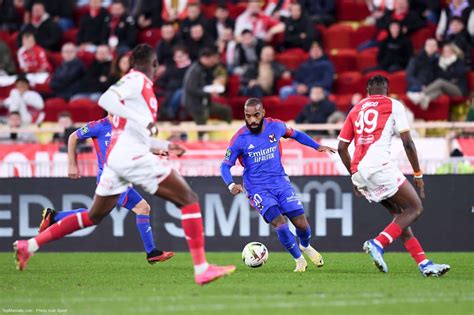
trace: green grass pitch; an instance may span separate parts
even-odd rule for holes
[[[443,278],[423,278],[407,253],[388,253],[385,258],[389,266],[389,274],[378,273],[365,253],[324,253],[326,266],[318,269],[311,264],[304,274],[293,274],[294,263],[288,254],[271,252],[268,263],[260,268],[252,269],[245,266],[240,259],[240,253],[208,253],[209,261],[220,264],[237,264],[237,270],[233,275],[203,287],[194,284],[189,254],[179,253],[170,261],[151,266],[146,263],[142,253],[40,253],[32,258],[26,271],[20,273],[14,269],[12,253],[0,253],[0,311],[21,310],[32,313],[95,314],[248,314],[265,315],[288,314],[430,314],[474,314],[474,253],[432,253],[428,256],[436,261],[450,264],[452,269]]]

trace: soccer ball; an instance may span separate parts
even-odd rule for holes
[[[267,249],[265,245],[259,242],[249,242],[244,248],[242,252],[242,259],[245,264],[250,267],[253,268],[261,267],[268,259],[269,254]]]

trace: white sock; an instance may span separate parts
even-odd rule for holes
[[[194,265],[194,269],[195,275],[199,275],[202,274],[208,269],[209,265],[207,262],[197,265]]]
[[[377,240],[375,238],[374,241],[380,248],[383,248],[382,244]]]
[[[422,261],[418,264],[419,266],[427,263],[428,262],[430,261],[427,259],[426,259]]]
[[[300,257],[295,259],[296,262],[300,262],[305,260],[302,254]]]
[[[39,247],[35,239],[36,238],[32,238],[28,240],[28,251],[29,253],[33,253],[37,251],[39,248]]]

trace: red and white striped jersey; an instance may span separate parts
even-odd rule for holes
[[[354,139],[355,149],[351,164],[351,173],[357,172],[359,168],[378,167],[390,162],[390,148],[392,137],[397,133],[408,131],[409,127],[405,112],[404,105],[394,99],[381,95],[373,95],[360,101],[351,111],[345,121],[338,138],[341,141],[349,143]]]
[[[132,70],[117,82],[117,83],[110,87],[111,90],[118,94],[123,105],[143,117],[145,121],[156,122],[158,106],[156,97],[153,90],[153,83],[146,75],[138,71]],[[151,140],[149,132],[146,125],[141,125],[134,121],[119,117],[115,115],[112,120],[112,137],[108,152],[110,154],[117,147],[121,147],[121,152],[126,151],[135,153],[144,154],[150,150]]]

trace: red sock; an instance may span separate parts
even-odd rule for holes
[[[54,240],[60,239],[69,234],[75,231],[95,225],[90,219],[87,211],[73,215],[69,216],[59,221],[52,225],[47,229],[39,234],[35,239],[38,245],[41,246]]]
[[[181,208],[182,216],[182,225],[188,245],[189,249],[193,259],[194,265],[199,265],[207,262],[206,261],[204,246],[204,236],[203,225],[200,207],[198,203],[194,203],[185,206]]]
[[[424,251],[416,237],[414,237],[404,242],[405,247],[410,254],[416,262],[418,264],[427,259]]]
[[[400,236],[402,232],[402,230],[399,225],[393,222],[387,226],[375,239],[376,240],[383,246],[381,247],[385,247],[390,244]]]

